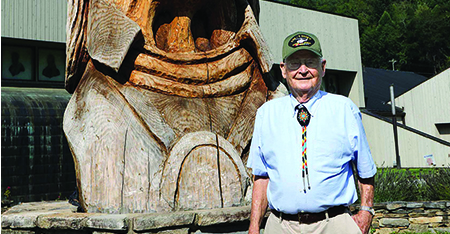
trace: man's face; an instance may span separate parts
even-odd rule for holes
[[[281,71],[283,76],[286,80],[289,87],[294,97],[302,96],[307,93],[311,94],[315,94],[319,89],[321,85],[322,79],[325,73],[325,69],[326,61],[318,56],[312,52],[307,50],[300,50],[291,55],[287,57],[285,62],[280,64]]]

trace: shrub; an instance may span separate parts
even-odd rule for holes
[[[374,202],[397,201],[411,201],[416,200],[416,196],[418,193],[419,187],[416,182],[416,177],[408,170],[399,170],[392,168],[380,168],[375,177]]]
[[[382,168],[379,169],[375,177],[374,202],[400,201],[422,201],[445,200],[450,200],[450,167],[445,168],[410,169]]]
[[[424,180],[426,184],[425,188],[425,197],[429,200],[450,200],[450,168],[437,168],[427,172],[421,173],[420,177]]]

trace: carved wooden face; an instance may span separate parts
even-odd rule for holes
[[[248,177],[242,159],[246,157],[256,111],[266,100],[268,91],[262,76],[272,66],[270,54],[264,42],[251,6],[246,0],[73,0],[75,4],[69,4],[67,72],[68,89],[75,93],[65,114],[64,128],[78,167],[77,176],[83,206],[87,211],[140,212],[227,207],[240,205],[244,198]],[[93,188],[92,181],[99,181]],[[95,166],[96,173],[90,173]]]
[[[163,51],[172,52],[195,52],[208,51],[219,47],[227,43],[236,33],[242,25],[243,21],[244,9],[239,9],[234,1],[223,1],[193,0],[187,1],[173,0],[161,1],[155,9],[155,15],[153,20],[152,29],[157,47]]]
[[[145,40],[144,48],[147,52],[139,55],[135,61],[135,68],[129,80],[131,84],[144,88],[168,94],[187,97],[223,96],[232,94],[239,90],[243,90],[250,83],[254,67],[260,65],[264,73],[269,71],[271,59],[269,53],[264,50],[264,43],[252,9],[248,2],[244,0],[229,1],[225,0],[210,1],[206,0],[169,0],[165,1],[140,2],[132,8],[128,8],[127,16],[134,20],[140,27]]]
[[[169,80],[187,84],[205,84],[215,82],[225,77],[232,70],[245,70],[241,65],[250,63],[249,58],[235,64],[229,60],[223,58],[241,49],[246,50],[251,58],[261,69],[263,73],[268,72],[272,65],[272,59],[258,26],[256,17],[259,12],[259,5],[257,0],[156,0],[73,0],[74,4],[69,4],[68,35],[68,46],[66,66],[66,88],[70,93],[75,89],[83,73],[89,57],[102,63],[118,71],[124,62],[128,64],[134,63],[135,70],[160,77],[165,77],[164,85],[168,85],[165,81]],[[136,61],[124,61],[124,57],[128,53],[128,49],[138,31],[142,33],[144,40],[144,48],[138,48],[140,55]],[[183,77],[178,73],[167,73],[167,71],[178,71],[195,70],[211,71],[216,68],[209,65],[218,66],[226,63],[230,61],[227,65],[231,70],[217,72],[216,77],[206,74],[198,74],[201,78],[191,76]],[[143,87],[150,86],[147,79],[130,79],[131,84]],[[104,38],[106,45],[101,42],[94,38]],[[187,66],[180,67],[177,65],[198,65],[193,67]],[[99,48],[103,45],[107,47]],[[109,17],[112,21],[108,22]]]

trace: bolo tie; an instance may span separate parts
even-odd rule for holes
[[[304,193],[306,193],[306,189],[305,176],[308,186],[308,190],[310,190],[310,186],[308,170],[307,159],[307,148],[306,144],[307,136],[307,125],[309,124],[311,116],[307,109],[307,108],[300,104],[295,107],[295,110],[297,110],[297,120],[301,126],[302,128],[302,174]]]

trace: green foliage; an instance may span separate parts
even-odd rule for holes
[[[405,234],[448,234],[448,232],[441,232],[437,231],[436,233],[436,231],[430,232],[423,232],[419,233],[415,232],[410,232],[406,231],[406,232],[403,231],[400,233]],[[391,234],[397,234],[400,232],[394,232]]]
[[[450,200],[450,168],[411,169],[380,168],[375,177],[375,183],[374,200],[375,202],[398,201],[425,201],[446,200]]]
[[[8,200],[9,200],[11,195],[11,190],[10,192],[11,187],[8,186],[6,189],[6,191],[4,193],[5,199]]]
[[[399,170],[391,168],[382,168],[378,170],[375,179],[374,202],[397,201],[404,201],[423,200],[421,199],[417,199],[417,196],[419,188],[415,182],[417,178],[408,170]]]
[[[432,76],[450,67],[450,20],[450,0],[413,0],[409,1],[397,0],[392,1],[383,0],[291,0],[288,2],[302,7],[354,17],[359,20],[362,62],[364,66],[377,68],[392,69],[392,64],[388,61],[392,59],[398,60],[395,65],[397,70],[412,71],[427,76]]]
[[[424,180],[426,184],[427,193],[426,193],[429,200],[450,200],[450,168],[443,168],[445,169],[439,168],[441,169],[435,169],[432,171],[426,171],[420,174],[420,178]]]

